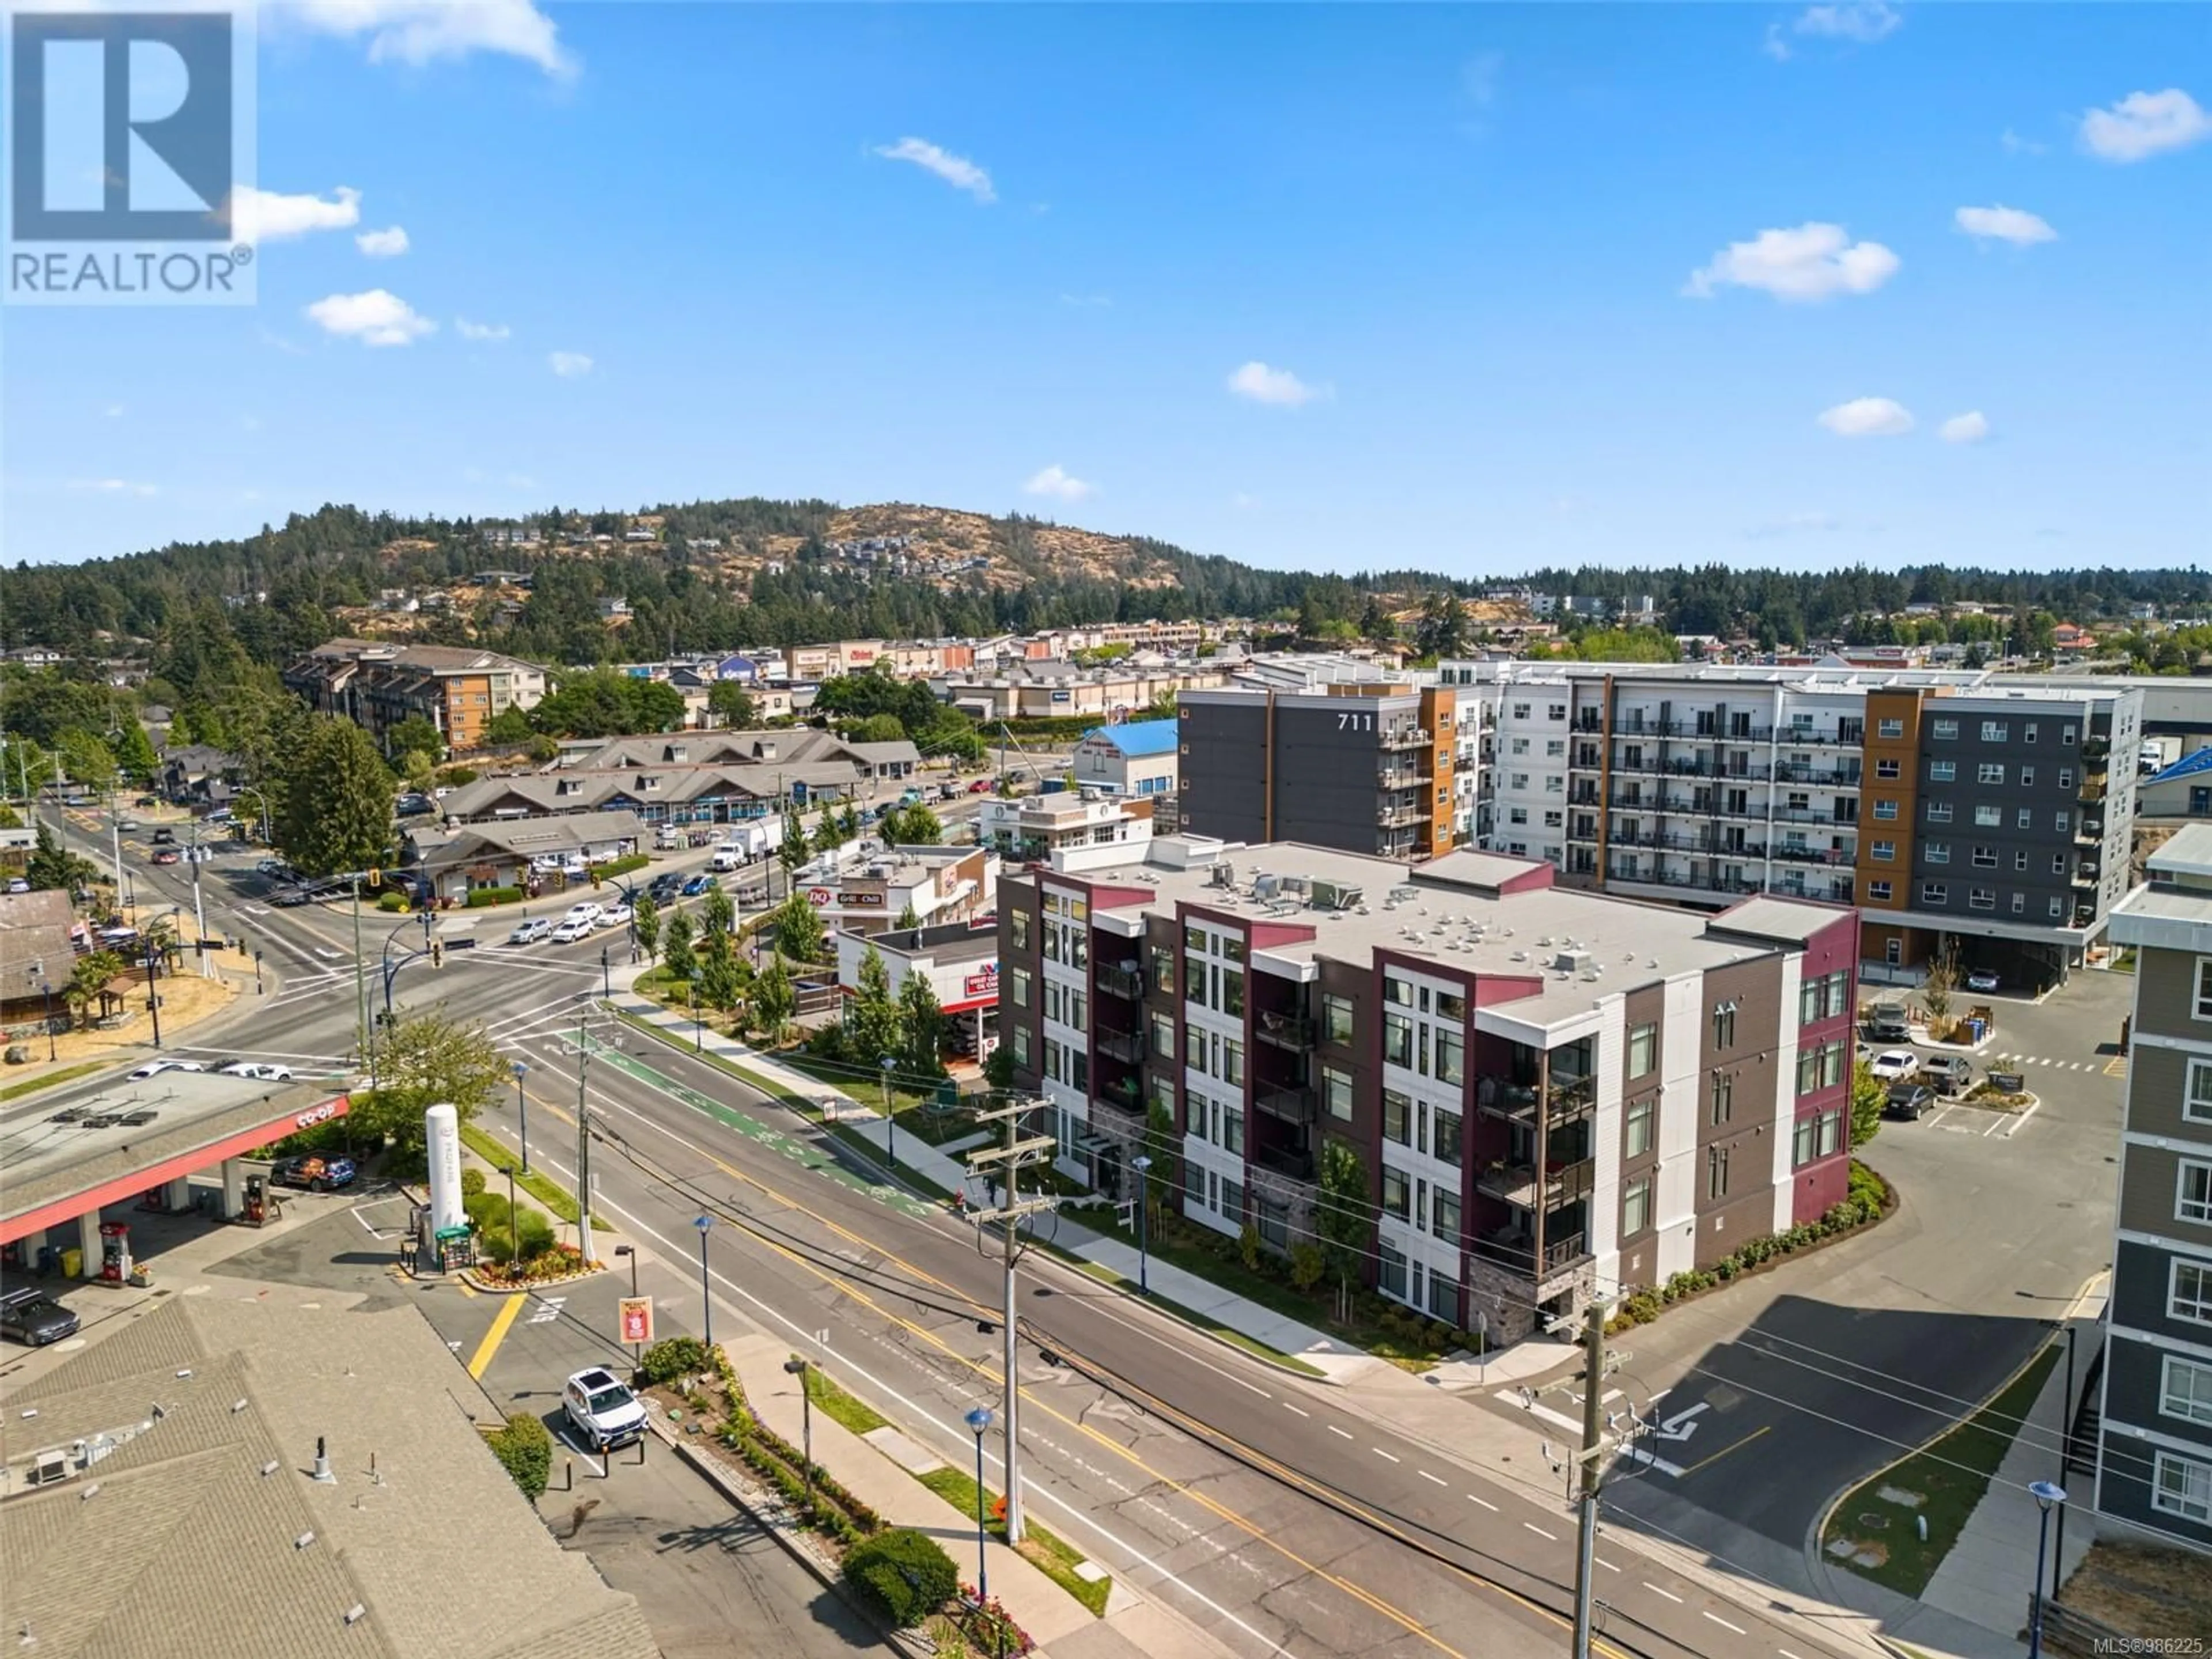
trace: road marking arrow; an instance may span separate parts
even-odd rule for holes
[[[1686,1442],[1693,1434],[1698,1425],[1693,1419],[1708,1408],[1708,1402],[1701,1401],[1662,1421],[1653,1433],[1655,1438],[1673,1442]]]

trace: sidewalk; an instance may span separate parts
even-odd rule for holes
[[[1140,1659],[1167,1653],[1226,1655],[1228,1650],[1136,1595],[1118,1579],[1104,1619],[1096,1619],[1072,1596],[1008,1546],[992,1540],[985,1546],[990,1593],[1037,1644],[1038,1653],[1065,1659]],[[910,1527],[936,1539],[953,1558],[963,1582],[973,1583],[976,1561],[975,1525],[878,1447],[819,1411],[813,1413],[812,1444],[815,1460],[892,1525]],[[789,1345],[757,1331],[720,1345],[738,1375],[750,1407],[769,1428],[793,1445],[800,1443],[804,1426],[800,1380],[784,1371]],[[924,1471],[940,1462],[914,1432],[919,1425],[900,1425],[906,1458],[925,1457]]]

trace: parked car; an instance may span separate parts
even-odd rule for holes
[[[341,1156],[300,1155],[280,1159],[272,1167],[270,1178],[273,1184],[319,1192],[349,1186],[357,1174],[353,1159]]]
[[[600,908],[595,924],[600,931],[628,926],[633,919],[632,907],[625,902],[617,902]]]
[[[1992,970],[1978,969],[1968,973],[1966,979],[1966,988],[1971,991],[1979,993],[1996,992],[2002,986],[2001,977]]]
[[[158,797],[152,794],[144,794],[134,799],[133,806],[143,809],[157,807],[161,804]]]
[[[235,1061],[218,1067],[219,1074],[266,1081],[289,1082],[294,1080],[294,1073],[287,1066],[271,1062]]]
[[[1909,1016],[1904,1004],[1898,1002],[1881,1002],[1874,1006],[1866,1017],[1866,1033],[1869,1040],[1877,1042],[1903,1042],[1910,1040]]]
[[[967,793],[975,794],[988,793],[993,787],[992,781],[988,778],[979,778],[971,781],[967,787]]]
[[[716,884],[711,875],[702,873],[692,877],[684,884],[680,890],[683,896],[695,896],[705,893]]]
[[[590,1450],[608,1450],[641,1440],[646,1430],[647,1408],[633,1392],[604,1367],[592,1367],[570,1376],[563,1389],[563,1413]]]
[[[1897,1083],[1887,1091],[1884,1109],[1885,1115],[1915,1121],[1936,1103],[1934,1091],[1924,1086],[1905,1083]]]
[[[601,907],[597,902],[586,900],[573,904],[566,914],[564,921],[580,921],[588,924],[596,921],[600,912]]]
[[[6,890],[9,895],[27,894],[31,890],[29,884],[27,879],[19,877],[9,878]]]
[[[658,904],[665,904],[678,896],[683,887],[684,877],[672,872],[656,878],[647,889],[648,896]]]
[[[757,884],[738,889],[734,896],[737,905],[749,907],[764,907],[769,902],[769,889],[765,884]]]
[[[1972,1085],[1974,1070],[1971,1062],[1961,1055],[1941,1055],[1929,1058],[1922,1063],[1917,1079],[1940,1093],[1948,1095],[1962,1093]]]
[[[201,1061],[167,1058],[160,1058],[147,1062],[130,1072],[127,1075],[131,1080],[144,1080],[167,1072],[204,1073],[209,1068]]]
[[[0,1334],[30,1346],[44,1346],[74,1335],[79,1328],[79,1316],[40,1289],[27,1286],[0,1290]]]
[[[521,921],[511,932],[508,941],[509,945],[527,945],[550,938],[555,930],[555,925],[550,919],[536,918]]]
[[[204,817],[204,822],[212,824],[228,824],[233,821],[234,815],[231,810],[226,807],[219,807],[208,811]]]
[[[551,932],[549,937],[551,943],[557,945],[572,943],[589,937],[593,930],[592,920],[571,918],[565,920]]]
[[[151,844],[156,846],[170,846],[175,844],[176,838],[173,830],[164,827],[155,830],[152,833],[150,840]]]
[[[1878,1054],[1869,1060],[1869,1069],[1874,1076],[1887,1082],[1893,1082],[1911,1077],[1920,1067],[1920,1058],[1909,1049],[1889,1049]]]

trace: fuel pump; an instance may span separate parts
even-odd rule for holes
[[[103,1282],[119,1284],[126,1282],[131,1277],[132,1263],[129,1243],[129,1228],[125,1223],[106,1222],[99,1226],[102,1255],[100,1278]]]

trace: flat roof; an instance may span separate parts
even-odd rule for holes
[[[1432,959],[1439,969],[1535,978],[1537,994],[1498,1007],[1511,1019],[1549,1026],[1584,1016],[1613,996],[1668,979],[1774,954],[1853,915],[1846,908],[1766,896],[1736,908],[1747,915],[1732,927],[1734,911],[1711,915],[1634,899],[1550,886],[1500,894],[1497,881],[1545,869],[1543,863],[1485,854],[1454,854],[1422,867],[1298,843],[1224,848],[1218,860],[1183,869],[1133,861],[1081,872],[1038,872],[1039,879],[1061,886],[1077,879],[1123,889],[1148,888],[1144,908],[1171,915],[1177,901],[1222,909],[1249,924],[1313,928],[1313,939],[1255,946],[1253,954],[1299,965],[1323,957],[1368,968],[1381,952]],[[1358,890],[1358,902],[1348,908],[1316,908],[1302,895],[1281,887],[1284,878]],[[1588,969],[1569,972],[1553,965],[1562,951],[1588,952]],[[1263,897],[1257,878],[1276,877],[1276,897]],[[1234,884],[1217,885],[1214,870],[1230,868]]]
[[[0,1242],[12,1242],[41,1228],[61,1224],[96,1206],[115,1203],[349,1109],[349,1097],[319,1083],[272,1083],[210,1073],[167,1072],[141,1081],[118,1077],[63,1096],[33,1095],[0,1112],[0,1166],[9,1172],[0,1199]],[[126,1123],[117,1119],[151,1113],[150,1121]],[[77,1114],[76,1121],[54,1121],[64,1112]]]

